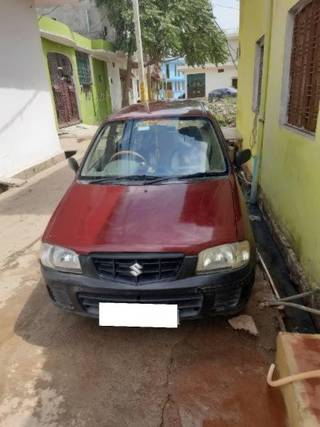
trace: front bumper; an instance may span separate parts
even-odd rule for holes
[[[136,285],[82,275],[60,272],[42,267],[42,272],[51,298],[58,307],[75,313],[92,317],[98,317],[99,311],[99,302],[146,303],[177,304],[179,309],[179,316],[180,320],[200,318],[209,315],[230,315],[238,312],[247,304],[255,278],[255,261],[251,261],[249,265],[241,269],[230,271],[199,275],[176,280],[156,282]]]

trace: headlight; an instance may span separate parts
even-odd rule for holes
[[[250,255],[250,245],[248,241],[243,241],[230,244],[226,244],[219,246],[207,249],[203,251],[199,254],[197,266],[197,272],[200,273],[223,269],[233,269],[238,268],[244,266],[249,263]]]
[[[56,270],[68,272],[78,273],[82,272],[78,254],[72,250],[61,247],[43,243],[41,247],[40,254],[40,260],[42,265]]]

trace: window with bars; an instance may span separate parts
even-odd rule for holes
[[[289,97],[287,113],[287,123],[303,130],[314,133],[316,129],[320,98],[320,0],[311,0],[309,3],[303,2],[300,7],[294,14],[294,20],[290,72]]]
[[[91,73],[90,60],[88,55],[84,53],[80,52],[76,52],[77,65],[79,80],[81,86],[90,86],[92,83],[92,77]]]

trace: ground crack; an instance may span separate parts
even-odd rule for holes
[[[178,343],[172,347],[169,362],[167,366],[167,373],[166,378],[165,387],[167,390],[169,389],[170,378],[172,373],[172,370],[174,362],[173,351],[176,346]],[[168,406],[171,400],[171,393],[168,391],[166,397],[162,406],[160,427],[164,427],[164,418],[167,406]]]
[[[174,404],[174,401],[172,395],[169,390],[170,380],[170,379],[172,375],[174,362],[175,358],[174,359],[174,354],[177,348],[181,345],[185,344],[190,336],[194,331],[197,325],[193,325],[195,326],[187,333],[185,335],[182,339],[177,341],[171,348],[169,360],[167,366],[167,372],[165,384],[165,387],[167,390],[166,398],[164,400],[161,411],[161,418],[160,422],[159,427],[164,427],[165,417],[165,413],[167,408],[170,403]]]

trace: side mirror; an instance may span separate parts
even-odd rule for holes
[[[68,163],[70,167],[75,173],[75,174],[77,173],[79,169],[79,165],[77,161],[77,160],[72,157],[68,158]]]
[[[239,151],[236,153],[234,162],[236,167],[239,168],[244,164],[250,160],[251,156],[251,150],[249,149],[244,149],[246,150]]]

